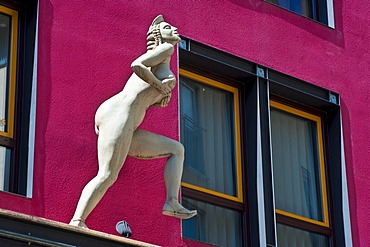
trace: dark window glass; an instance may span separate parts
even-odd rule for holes
[[[322,23],[328,25],[327,3],[326,0],[266,0],[266,1],[279,6],[283,8],[304,16]]]

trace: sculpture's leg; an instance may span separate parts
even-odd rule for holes
[[[178,201],[178,195],[181,183],[181,179],[183,170],[184,154],[184,148],[182,144],[176,141],[163,136],[142,130],[135,130],[129,152],[130,156],[143,159],[148,159],[165,157],[169,157],[166,163],[164,174],[166,189],[166,202],[163,208],[163,214],[185,219],[191,218],[197,214],[196,210],[191,211],[183,207]]]
[[[107,190],[116,180],[119,172],[127,156],[132,137],[132,131],[133,127],[126,125],[123,131],[119,137],[113,138],[115,132],[113,126],[99,126],[98,149],[99,170],[97,176],[92,179],[85,187],[82,192],[76,211],[70,223],[72,225],[86,227],[84,222],[88,216],[103,196]]]

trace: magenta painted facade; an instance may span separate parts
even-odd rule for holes
[[[370,158],[370,129],[368,125],[370,114],[367,109],[370,102],[369,82],[370,78],[369,61],[370,33],[369,20],[370,4],[355,0],[334,0],[335,30],[260,0],[196,1],[91,1],[39,0],[37,106],[33,195],[32,199],[0,192],[0,208],[42,217],[67,223],[71,218],[82,188],[97,172],[96,136],[94,130],[94,115],[97,108],[104,100],[121,90],[131,73],[130,63],[146,50],[146,32],[153,18],[162,13],[166,20],[177,27],[181,35],[196,41],[322,87],[340,94],[342,113],[353,246],[370,246],[369,206],[370,170],[367,163]],[[164,159],[145,161],[128,158],[124,165],[117,181],[90,216],[87,223],[92,229],[116,234],[114,227],[119,220],[127,220],[134,232],[134,239],[164,246],[206,246],[181,238],[181,220],[163,216],[161,211],[165,198],[165,190],[163,178]],[[175,92],[168,108],[150,109],[141,128],[165,135],[175,139],[179,138],[178,96]],[[177,71],[178,64],[176,54],[172,61],[173,71]]]

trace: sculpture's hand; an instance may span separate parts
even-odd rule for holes
[[[170,101],[172,94],[170,93],[167,95],[166,95],[159,101],[152,105],[155,107],[167,107]]]
[[[176,83],[176,78],[174,77],[169,77],[171,78],[167,78],[163,80],[162,81],[161,88],[159,89],[160,91],[163,95],[167,95],[167,94],[171,93],[171,92],[174,87]]]
[[[165,96],[162,100],[160,104],[161,107],[167,107],[171,98],[171,93],[169,93],[169,94]]]

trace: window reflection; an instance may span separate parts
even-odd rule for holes
[[[233,93],[181,76],[180,78],[181,120],[181,140],[185,147],[185,163],[183,181],[198,186],[233,196],[237,196],[236,179],[236,170],[234,126],[234,98]]]

